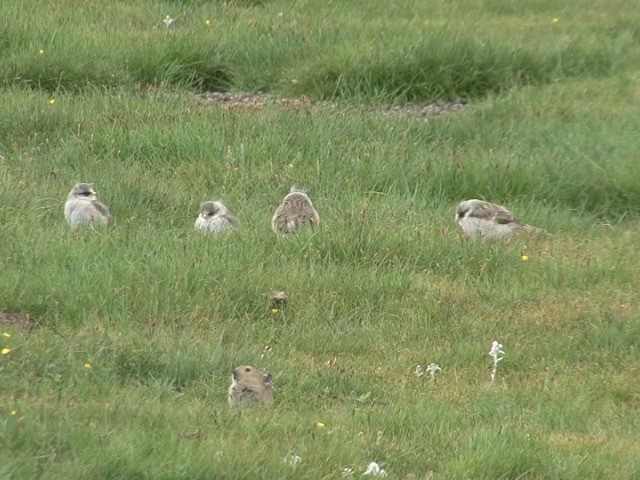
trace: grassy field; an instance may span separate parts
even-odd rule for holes
[[[28,333],[0,324],[0,478],[121,479],[341,479],[347,467],[357,479],[374,460],[396,479],[640,479],[640,259],[636,253],[640,232],[640,11],[632,2],[587,0],[368,1],[42,1],[6,0],[0,3],[0,254],[0,311],[28,312],[37,324]],[[468,197],[499,202],[552,235],[494,243],[463,240],[454,221],[455,205]],[[293,184],[307,189],[321,217],[320,229],[284,239],[274,237],[268,224],[275,207]],[[276,407],[232,410],[225,401],[232,367],[249,363],[274,375]],[[116,220],[110,228],[69,231],[62,206],[77,181],[93,182]],[[211,90],[264,92],[319,100],[305,105],[234,109],[196,105],[193,94]],[[199,236],[192,228],[201,201],[222,198],[242,221],[242,230],[218,237]],[[429,121],[382,114],[386,105],[461,98],[471,105],[461,113]],[[272,313],[263,293],[284,289],[291,297],[287,308]],[[506,353],[491,383],[491,341],[500,340]],[[442,367],[434,382],[414,371],[433,362]],[[169,29],[162,20],[169,14],[175,21]]]

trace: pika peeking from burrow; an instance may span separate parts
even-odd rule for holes
[[[273,377],[269,374],[264,373],[254,367],[247,365],[243,365],[234,369],[232,373],[232,382],[228,392],[228,398],[229,404],[233,407],[238,407],[254,403],[268,405],[274,404],[274,397],[271,385],[273,381]]]

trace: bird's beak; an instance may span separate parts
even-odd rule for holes
[[[92,190],[90,191],[91,195],[97,195],[97,192],[94,190]]]

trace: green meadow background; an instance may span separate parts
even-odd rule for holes
[[[340,479],[349,467],[357,479],[374,460],[394,479],[640,479],[640,259],[640,7],[626,0],[478,0],[207,1],[5,0],[0,5],[0,311],[29,313],[35,324],[29,333],[0,324],[0,477],[10,479]],[[495,243],[463,240],[454,221],[455,205],[466,198],[482,198],[502,204],[550,234]],[[115,218],[111,228],[69,231],[62,208],[70,189],[78,181],[93,182]],[[273,211],[292,184],[306,188],[321,216],[320,228],[277,239],[268,226]],[[245,363],[274,375],[275,407],[232,410],[225,399],[232,369]],[[259,109],[196,104],[193,95],[207,91],[258,92],[311,99],[300,105],[271,103]],[[192,231],[199,203],[221,198],[242,221],[242,230],[216,238]],[[461,99],[470,103],[462,112],[429,120],[385,113],[388,106]],[[263,295],[273,289],[288,292],[289,305],[274,313]],[[506,353],[491,383],[491,341],[500,340]],[[434,381],[413,372],[433,362],[442,367]]]

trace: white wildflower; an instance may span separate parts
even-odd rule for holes
[[[174,24],[175,20],[168,15],[167,14],[165,18],[163,21],[165,24],[167,28],[169,28]]]
[[[299,455],[291,454],[285,458],[285,463],[289,464],[291,467],[296,468],[299,466],[302,461],[302,459]]]
[[[377,462],[371,462],[368,466],[366,471],[363,474],[363,476],[368,475],[370,475],[374,477],[384,477],[388,476],[386,470],[382,469]]]
[[[490,349],[489,354],[493,360],[493,367],[491,375],[491,382],[495,381],[497,370],[498,363],[504,358],[505,352],[502,350],[503,346],[502,344],[495,340],[494,340]]]
[[[418,377],[422,377],[424,375],[424,371],[420,364],[416,365],[415,369],[413,373]]]
[[[437,364],[433,363],[432,363],[427,366],[426,371],[430,376],[431,378],[431,383],[435,382],[435,374],[440,371],[441,371],[441,369]]]

